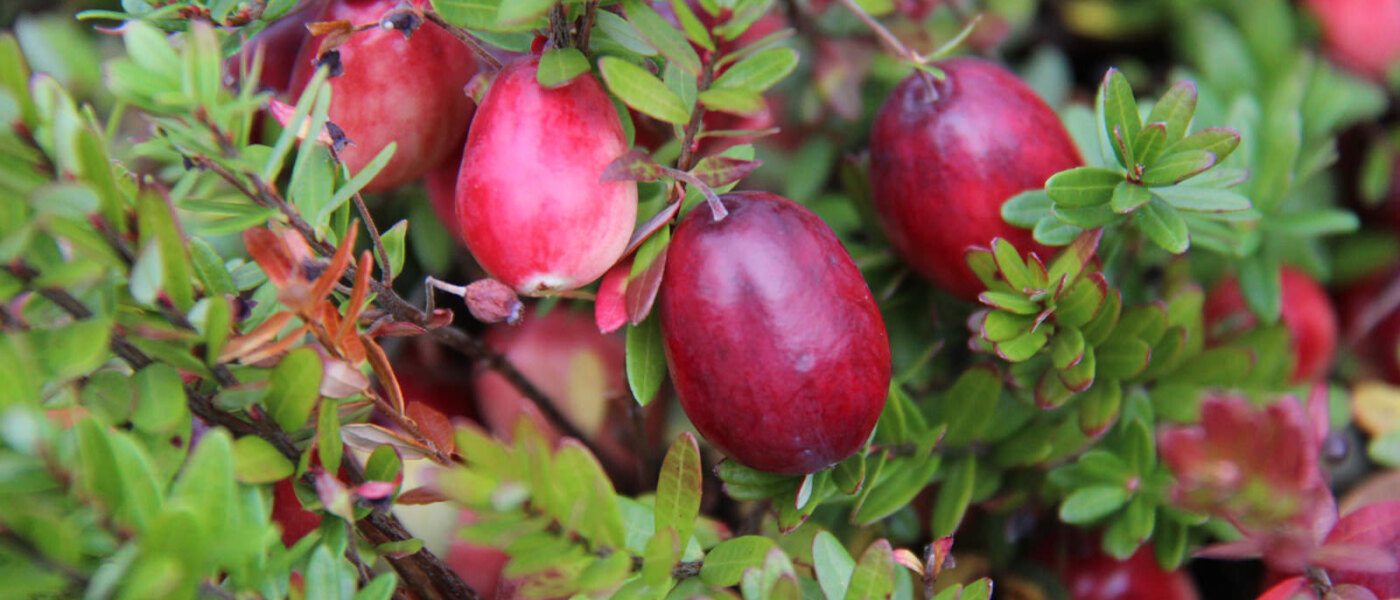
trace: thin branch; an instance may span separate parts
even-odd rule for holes
[[[587,3],[581,24],[580,24],[575,46],[582,52],[587,53],[591,35],[591,31],[596,21],[596,15],[600,4],[600,0],[589,0]]]
[[[838,0],[874,33],[888,49],[902,59],[909,61],[916,65],[922,65],[925,61],[923,57],[913,50],[906,46],[891,32],[886,28],[875,18],[867,12],[854,0]],[[928,90],[931,98],[937,99],[937,94],[932,74],[922,69],[917,69]]]
[[[369,233],[372,244],[379,256],[381,272],[381,282],[386,286],[392,286],[393,275],[387,252],[383,244],[379,230],[364,202],[361,195],[358,191],[352,196],[356,206]],[[332,156],[339,162],[339,158],[332,150]]]
[[[683,171],[687,171],[693,167],[697,159],[694,149],[697,136],[701,127],[705,110],[697,103],[690,120],[685,127],[681,154],[677,162],[677,168]],[[701,76],[697,86],[697,94],[708,90],[714,79],[714,70],[712,64],[706,63],[703,68]]]
[[[464,29],[455,26],[445,20],[435,11],[425,8],[422,12],[424,18],[446,31],[465,45],[493,70],[498,70],[503,66],[500,60],[490,53],[477,39]]]
[[[58,574],[66,579],[74,586],[85,589],[89,580],[88,576],[70,566],[54,560],[50,558],[28,540],[12,532],[0,530],[0,543],[11,547],[28,556],[40,567]]]
[[[572,46],[571,25],[567,19],[565,7],[560,3],[554,3],[550,8],[548,12],[548,17],[550,25],[550,36],[554,48],[567,48]]]

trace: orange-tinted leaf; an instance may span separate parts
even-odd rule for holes
[[[443,413],[424,403],[416,401],[408,404],[406,411],[406,415],[417,424],[421,433],[439,449],[448,454],[455,453],[455,447],[452,426],[449,420]]]
[[[389,398],[390,403],[399,414],[403,414],[405,409],[402,392],[393,369],[383,349],[375,342],[366,336],[361,336],[360,340],[366,350],[366,356],[381,384]]]

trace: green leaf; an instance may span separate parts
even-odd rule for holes
[[[690,433],[686,432],[677,438],[666,454],[660,471],[654,505],[656,530],[674,529],[682,547],[688,544],[692,529],[699,512],[702,476],[698,444]]]
[[[346,572],[348,565],[334,556],[326,545],[319,545],[314,550],[305,572],[305,593],[308,598],[322,598],[330,600],[339,600],[349,596],[355,588],[353,575]]]
[[[1002,217],[1007,223],[1024,228],[1028,228],[1036,226],[1038,222],[1049,215],[1054,202],[1045,191],[1042,189],[1023,192],[1012,197],[1003,204],[1000,212]]]
[[[405,256],[405,243],[409,224],[408,220],[401,220],[380,236],[388,262],[389,271],[396,276],[402,272]],[[386,268],[381,264],[381,269]]]
[[[1124,180],[1119,183],[1114,190],[1111,200],[1110,206],[1115,213],[1126,214],[1133,212],[1152,199],[1152,193],[1147,187],[1131,181]]]
[[[942,538],[953,534],[961,523],[970,503],[976,482],[977,466],[975,456],[968,454],[954,460],[939,490],[932,515],[931,532],[934,538]]]
[[[501,25],[516,25],[528,22],[544,14],[551,6],[555,4],[556,0],[505,0],[500,3],[496,18],[496,22]]]
[[[1241,139],[1239,132],[1230,128],[1208,128],[1194,133],[1174,143],[1165,150],[1164,156],[1172,156],[1191,151],[1204,151],[1215,155],[1217,163],[1222,162],[1239,146]]]
[[[160,255],[161,273],[161,288],[178,310],[187,311],[192,307],[194,299],[192,285],[193,275],[185,249],[185,243],[180,233],[172,208],[160,194],[153,191],[140,194],[137,198],[138,227],[140,232],[139,247],[148,248],[154,242]]]
[[[338,404],[330,399],[321,401],[317,425],[317,456],[320,460],[323,467],[330,473],[338,473],[343,453]]]
[[[845,598],[849,584],[855,568],[855,561],[836,537],[827,530],[819,530],[813,539],[812,553],[814,574],[825,597],[829,599]]]
[[[1158,186],[1173,185],[1198,174],[1217,164],[1217,154],[1204,150],[1188,150],[1165,156],[1147,167],[1144,171],[1141,179],[1143,183],[1152,186]]]
[[[554,482],[558,483],[561,490],[578,490],[575,495],[560,499],[568,505],[569,517],[559,519],[566,530],[578,531],[582,536],[596,544],[616,548],[624,543],[626,534],[617,495],[607,474],[597,460],[582,444],[572,440],[565,440],[557,456],[554,471]]]
[[[848,495],[853,495],[859,492],[864,486],[866,475],[866,457],[862,452],[858,452],[839,463],[832,469],[831,474],[832,483],[842,492]]]
[[[344,205],[374,179],[385,166],[389,163],[397,149],[397,142],[390,142],[370,161],[331,197],[330,201],[319,207],[316,216],[316,223],[329,223],[330,216]]]
[[[286,431],[296,431],[306,424],[317,399],[322,375],[322,361],[313,349],[301,348],[286,354],[273,370],[269,382],[269,390],[265,401],[274,420]]]
[[[256,436],[250,435],[239,438],[234,444],[234,474],[239,482],[247,484],[263,484],[272,483],[289,477],[295,473],[295,465],[268,442]]]
[[[758,93],[766,91],[793,71],[798,63],[798,54],[794,49],[783,47],[774,47],[757,52],[734,64],[724,71],[713,83],[713,88],[736,88]]]
[[[769,550],[777,546],[770,538],[754,535],[733,538],[716,545],[706,556],[699,575],[702,581],[711,586],[724,587],[738,585],[745,570],[762,566]]]
[[[700,75],[701,65],[699,57],[685,36],[642,0],[622,0],[622,7],[628,21],[632,23],[640,34],[670,62],[674,62],[684,70],[696,76]]]
[[[1021,362],[1029,359],[1041,350],[1048,341],[1048,337],[1044,330],[1032,332],[1026,332],[1009,340],[998,342],[995,349],[998,356],[1010,362]]]
[[[862,554],[855,567],[844,600],[882,600],[890,597],[895,587],[896,565],[890,543],[884,539],[879,539],[870,545]]]
[[[1367,446],[1367,454],[1370,458],[1378,463],[1394,467],[1400,466],[1400,429],[1372,439]]]
[[[1151,348],[1147,343],[1140,339],[1132,337],[1122,337],[1114,336],[1098,348],[1098,374],[1102,376],[1111,377],[1125,380],[1130,379],[1143,372],[1148,364],[1151,354]]]
[[[709,110],[739,115],[750,115],[760,112],[764,107],[764,102],[761,94],[744,89],[734,88],[712,88],[699,93],[698,98],[701,104]]]
[[[1079,423],[1081,431],[1088,436],[1097,436],[1111,426],[1118,415],[1122,400],[1122,386],[1116,379],[1104,378],[1097,382],[1090,388],[1082,394],[1079,400]]]
[[[364,475],[367,481],[392,482],[397,480],[402,470],[402,461],[397,451],[391,445],[386,444],[376,447],[365,464]]]
[[[626,103],[629,107],[663,121],[675,124],[685,124],[689,120],[691,109],[685,105],[679,96],[669,89],[658,79],[640,67],[619,58],[609,56],[601,59],[599,65],[602,75],[610,90]]]
[[[671,572],[679,557],[679,545],[675,531],[670,529],[659,529],[649,540],[646,545],[643,558],[642,579],[648,586],[657,587],[665,586],[670,579]]]
[[[1061,520],[1067,523],[1079,525],[1095,522],[1121,508],[1129,500],[1129,492],[1120,485],[1098,485],[1078,489],[1067,497],[1062,504],[1059,513]]]
[[[1151,123],[1141,128],[1132,151],[1134,161],[1139,165],[1150,165],[1160,156],[1167,144],[1167,129],[1165,123]]]
[[[862,500],[851,518],[851,522],[859,526],[867,526],[888,516],[907,505],[927,486],[941,464],[940,455],[930,455],[926,457],[904,457],[887,460],[881,470],[881,477],[874,479],[876,483],[867,487],[871,490]]]
[[[187,507],[202,519],[203,533],[211,540],[225,539],[233,525],[228,516],[233,513],[232,503],[238,495],[234,471],[233,444],[227,431],[221,428],[215,428],[206,433],[195,446],[174,486],[170,499],[171,504]]]
[[[1131,87],[1126,78],[1115,68],[1110,68],[1105,75],[1099,92],[1100,96],[1105,128],[1110,140],[1115,137],[1115,132],[1121,135],[1125,145],[1131,149],[1142,125],[1140,114]],[[1126,165],[1130,159],[1115,147],[1115,153],[1120,162]]]
[[[979,440],[995,414],[1002,388],[1002,379],[995,369],[989,366],[976,366],[968,369],[962,373],[942,401],[938,404],[940,412],[946,415],[947,433],[942,444],[951,447],[958,447]]]
[[[1083,359],[1085,352],[1085,342],[1082,332],[1076,328],[1069,327],[1059,330],[1050,343],[1052,363],[1056,369],[1062,370],[1067,369],[1077,364]]]
[[[1240,262],[1239,284],[1248,306],[1265,323],[1276,323],[1281,313],[1282,291],[1280,264],[1264,254],[1255,254]]]
[[[590,67],[587,58],[576,48],[554,48],[544,52],[540,59],[537,75],[537,81],[539,85],[547,89],[551,89],[564,86],[578,76],[589,71]]]
[[[621,16],[608,11],[597,11],[595,23],[595,30],[602,33],[609,39],[621,46],[628,51],[641,56],[657,56],[657,51],[641,34],[633,25]]]
[[[1159,198],[1155,197],[1134,213],[1134,222],[1145,235],[1160,247],[1175,254],[1181,254],[1190,247],[1190,236],[1185,222],[1175,209]]]
[[[1036,241],[1042,244],[1050,246],[1063,246],[1072,242],[1085,229],[1060,221],[1055,215],[1047,215],[1034,225],[1033,236]]]
[[[1105,204],[1110,201],[1117,186],[1125,180],[1123,174],[1116,170],[1094,167],[1079,167],[1055,174],[1047,180],[1045,192],[1059,205],[1072,208],[1081,208]]]
[[[1011,242],[1001,238],[997,238],[992,241],[992,250],[996,265],[1007,283],[1011,285],[1013,289],[1022,290],[1034,287],[1036,283],[1020,253]]]
[[[1198,95],[1196,84],[1188,79],[1174,84],[1159,99],[1150,112],[1147,119],[1147,123],[1165,123],[1166,143],[1173,143],[1183,138],[1195,113]]]
[[[1248,198],[1236,192],[1226,189],[1180,185],[1157,188],[1153,191],[1170,205],[1181,210],[1212,213],[1241,211],[1251,209],[1252,205]],[[1271,218],[1268,222],[1273,223]]]
[[[626,337],[626,367],[629,385],[634,397],[643,406],[651,402],[659,391],[667,371],[659,321],[654,314],[638,325],[628,327]]]
[[[671,0],[670,5],[675,16],[687,38],[696,44],[710,51],[717,50],[706,28],[692,10],[690,4],[685,0]]]
[[[156,363],[139,371],[133,376],[137,397],[137,403],[131,418],[132,424],[142,431],[152,433],[171,433],[182,425],[188,425],[190,416],[186,403],[185,392],[178,372],[172,366]]]
[[[397,586],[397,578],[395,573],[391,572],[386,572],[377,576],[355,594],[354,600],[390,600]]]
[[[1313,237],[1351,233],[1360,228],[1360,221],[1355,213],[1341,208],[1314,208],[1301,213],[1273,214],[1261,224],[1268,230],[1282,234]]]

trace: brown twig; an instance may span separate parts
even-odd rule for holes
[[[384,286],[392,286],[393,278],[392,268],[378,228],[365,204],[361,194],[357,191],[353,196],[354,202],[369,233],[372,244],[379,258],[381,273],[381,281]],[[332,156],[339,162],[339,158],[332,150]]]
[[[565,7],[562,3],[554,3],[550,8],[548,12],[548,17],[550,25],[550,37],[554,48],[567,48],[572,46],[571,25],[567,19]]]
[[[888,49],[902,59],[921,66],[925,61],[921,55],[905,45],[890,31],[886,28],[875,18],[867,12],[854,0],[838,0],[870,29]],[[937,98],[937,94],[932,73],[919,69],[920,76],[926,85],[930,94],[930,98]]]
[[[696,144],[696,139],[703,121],[704,110],[701,105],[697,103],[689,121],[684,128],[684,138],[682,142],[682,150],[677,162],[677,169],[687,171],[693,167],[696,160],[694,148]],[[707,62],[704,66],[697,87],[697,94],[708,90],[714,79],[714,72],[713,65]]]
[[[575,47],[582,52],[587,53],[591,35],[591,31],[595,23],[597,11],[601,0],[590,0],[586,5],[585,12],[581,22],[576,40]]]
[[[493,55],[473,36],[465,30],[449,23],[433,10],[425,8],[422,12],[424,18],[446,31],[468,47],[473,53],[493,70],[499,70],[502,66],[502,62]]]

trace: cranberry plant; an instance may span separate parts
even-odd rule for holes
[[[1347,3],[1222,0],[1051,3],[968,0],[129,0],[76,14],[22,17],[0,46],[0,596],[122,598],[669,598],[986,599],[1003,590],[1086,599],[1117,569],[1168,597],[1394,598],[1400,587],[1400,151],[1400,22],[1361,48],[1345,27],[1373,27]],[[1271,577],[1246,589],[1184,574],[1195,559],[1260,560]],[[1117,42],[1136,34],[1152,40],[1147,50]],[[1371,15],[1400,21],[1400,5]]]

